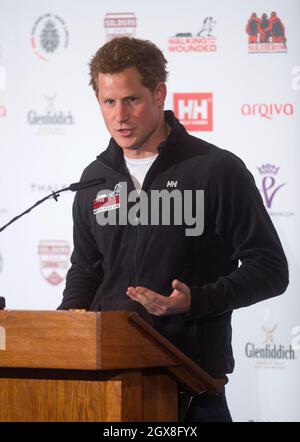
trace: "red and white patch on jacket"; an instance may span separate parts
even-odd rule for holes
[[[117,209],[120,207],[120,197],[119,195],[115,195],[111,196],[109,195],[104,194],[97,196],[97,197],[93,202],[93,214],[95,215],[102,212]]]

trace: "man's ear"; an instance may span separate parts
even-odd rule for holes
[[[164,103],[166,98],[167,92],[167,88],[165,83],[161,82],[159,83],[158,83],[155,89],[154,93],[156,101],[159,107],[164,107]]]

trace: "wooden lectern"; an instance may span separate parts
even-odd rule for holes
[[[0,421],[63,422],[79,421],[83,422],[94,421],[102,422],[133,421],[177,421],[177,403],[178,387],[196,394],[206,391],[218,392],[222,390],[224,380],[215,379],[210,376],[143,320],[137,313],[121,312],[42,311],[17,311],[1,310],[0,315]]]

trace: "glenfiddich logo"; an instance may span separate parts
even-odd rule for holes
[[[291,344],[287,346],[282,344],[277,343],[275,337],[275,333],[278,329],[277,324],[274,324],[270,326],[263,325],[261,328],[263,332],[263,336],[261,345],[258,345],[253,342],[247,342],[245,346],[245,354],[247,358],[256,360],[256,368],[282,368],[282,361],[290,360],[294,360],[296,358],[294,349]]]
[[[68,262],[70,254],[70,248],[68,242],[63,240],[41,240],[38,246],[38,252],[40,259],[40,269],[43,277],[52,285],[57,285],[61,283],[65,278],[67,270],[69,266]]]
[[[69,109],[68,111],[64,110],[58,109],[56,103],[57,97],[57,93],[52,94],[43,94],[44,103],[44,107],[40,111],[32,109],[28,111],[27,117],[27,121],[30,126],[38,128],[38,133],[47,135],[56,134],[64,134],[63,128],[74,125],[74,118],[72,113]]]

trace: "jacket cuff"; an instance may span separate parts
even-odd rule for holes
[[[191,306],[189,312],[187,312],[187,317],[191,319],[199,319],[202,315],[201,316],[201,311],[202,297],[204,293],[202,288],[193,286],[195,287],[190,287],[191,299]]]

